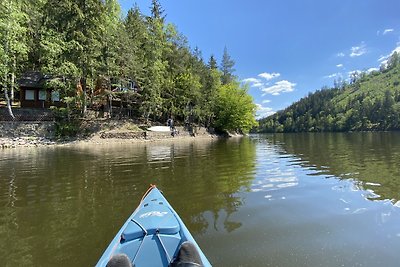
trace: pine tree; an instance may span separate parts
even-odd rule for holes
[[[215,59],[214,55],[211,55],[208,63],[208,68],[212,70],[215,69],[217,69],[218,68],[216,59]]]
[[[222,76],[221,79],[223,85],[227,84],[233,81],[235,77],[233,74],[234,70],[235,72],[234,66],[235,64],[234,59],[233,61],[228,53],[227,47],[224,48],[224,50],[221,65]]]

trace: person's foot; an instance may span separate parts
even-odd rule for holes
[[[177,256],[170,266],[171,267],[194,267],[203,266],[200,256],[199,252],[194,244],[188,241],[182,243]]]
[[[107,264],[106,267],[132,267],[132,264],[129,258],[126,254],[117,254],[113,255]]]

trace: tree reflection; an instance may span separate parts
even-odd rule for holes
[[[63,147],[27,149],[17,149],[2,152],[3,159],[0,163],[0,237],[0,261],[6,265],[59,266],[89,266],[94,264],[119,228],[135,208],[150,183],[157,184],[193,234],[202,234],[217,224],[217,220],[222,220],[216,230],[232,232],[242,224],[232,219],[232,215],[244,204],[239,192],[249,189],[254,175],[255,161],[255,143],[246,137],[242,139],[210,141],[99,146]]]
[[[193,143],[185,147],[176,144],[172,146],[174,158],[170,162],[170,168],[162,170],[162,174],[154,174],[154,176],[163,177],[162,180],[157,181],[159,187],[163,189],[168,200],[179,214],[193,233],[197,234],[204,233],[211,226],[218,230],[233,231],[241,226],[241,222],[234,222],[230,220],[230,216],[237,211],[242,204],[243,200],[236,193],[242,190],[248,190],[254,177],[255,159],[255,143],[246,137],[241,139],[225,140],[209,143],[207,148],[203,142],[202,144]],[[225,215],[223,220],[224,229],[220,229],[216,226],[221,214]],[[205,211],[213,213],[212,218],[204,217]],[[152,171],[160,172],[160,169],[154,168],[154,163],[149,163],[153,165]]]
[[[333,175],[342,179],[355,179],[355,185],[370,192],[365,198],[372,200],[381,200],[388,199],[395,203],[400,200],[400,168],[398,167],[400,163],[400,133],[396,132],[381,132],[379,133],[369,132],[363,133],[325,133],[283,134],[270,135],[268,138],[283,148],[285,152],[294,155],[302,160],[301,165],[312,169],[316,169],[318,174],[326,174]]]

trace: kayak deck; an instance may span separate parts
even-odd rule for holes
[[[138,267],[145,266],[169,266],[178,253],[181,244],[186,241],[193,242],[199,253],[204,266],[211,266],[207,259],[200,249],[182,221],[158,189],[154,185],[144,197],[138,207],[125,223],[106,250],[96,266],[106,266],[111,257],[116,254],[126,254],[134,266]]]

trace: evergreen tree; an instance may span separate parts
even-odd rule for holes
[[[125,72],[129,77],[134,78],[141,88],[145,87],[146,74],[145,71],[147,68],[147,57],[146,52],[144,48],[149,36],[145,19],[142,15],[137,4],[131,9],[129,10],[126,17],[124,21],[124,26],[126,34],[126,42],[125,44],[126,48],[124,51],[124,60],[125,64],[124,66]]]
[[[165,11],[162,7],[159,1],[157,0],[152,0],[151,9],[151,14],[152,18],[158,20],[163,24],[165,23],[165,19],[166,15],[165,14],[164,15]]]
[[[211,70],[216,69],[218,68],[216,59],[215,58],[213,55],[211,55],[208,63],[208,68]]]
[[[146,119],[162,120],[169,116],[175,117],[178,121],[215,126],[224,129],[247,131],[254,122],[254,107],[246,89],[240,87],[234,75],[234,64],[225,47],[220,70],[213,55],[206,64],[198,47],[191,49],[187,39],[171,24],[166,24],[164,11],[158,0],[151,0],[151,16],[144,16],[136,5],[122,18],[118,0],[38,0],[34,1],[20,0],[2,0],[0,4],[0,83],[11,108],[11,104],[16,76],[29,70],[38,70],[55,78],[45,85],[57,90],[67,104],[76,101],[76,106],[68,106],[84,114],[87,106],[103,100],[93,94],[95,87],[111,89],[111,78],[119,78],[121,82],[125,79],[134,79],[139,89],[141,104],[135,103],[140,108],[138,115]],[[105,90],[108,97],[122,97],[122,94]],[[226,123],[219,116],[230,119]],[[240,104],[240,108],[233,107]]]
[[[400,63],[400,57],[397,51],[394,51],[394,52],[389,58],[387,65],[388,68],[393,68],[399,65]]]
[[[352,82],[350,85],[344,82],[335,82],[334,88],[324,88],[313,93],[293,104],[284,110],[279,112],[271,117],[260,120],[260,131],[274,132],[277,128],[270,122],[277,121],[284,126],[284,131],[288,132],[292,131],[296,132],[307,131],[353,131],[376,130],[390,130],[399,129],[399,116],[397,112],[400,108],[400,80],[398,74],[400,66],[395,64],[396,58],[395,52],[392,57],[393,62],[390,68],[373,73],[355,74],[351,76]]]
[[[155,120],[162,117],[162,109],[163,111],[161,93],[167,75],[166,71],[168,62],[164,60],[164,52],[167,47],[166,42],[166,35],[164,29],[164,20],[163,11],[158,1],[156,0],[152,0],[151,16],[147,18],[147,22],[149,33],[147,41],[143,47],[145,51],[147,60],[145,74],[145,79],[143,87],[143,95],[141,109],[146,119],[147,120],[151,118]]]
[[[234,78],[233,72],[235,71],[234,67],[235,63],[233,59],[232,60],[230,56],[228,53],[227,47],[224,48],[224,50],[221,65],[220,70],[221,68],[222,74],[221,80],[224,85],[229,83],[233,81],[235,77]]]

